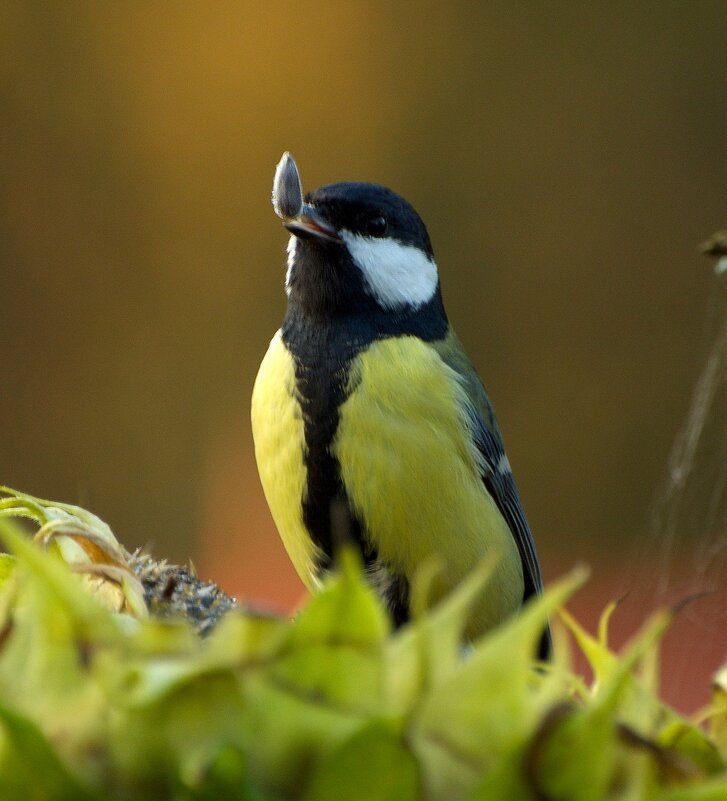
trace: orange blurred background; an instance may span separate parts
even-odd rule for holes
[[[695,245],[725,224],[727,81],[723,37],[727,16],[724,3],[626,4],[380,4],[8,2],[0,5],[0,335],[3,345],[0,385],[0,481],[43,497],[81,503],[106,519],[128,548],[150,542],[156,553],[181,562],[191,557],[202,574],[239,596],[289,610],[303,594],[270,520],[254,468],[248,401],[258,364],[282,317],[285,236],[269,204],[274,166],[285,148],[295,154],[306,189],[339,179],[372,180],[392,186],[412,201],[429,225],[449,312],[494,401],[548,579],[581,560],[591,564],[594,577],[572,606],[590,627],[607,601],[627,593],[614,622],[616,643],[623,640],[654,605],[725,584],[727,565],[718,559],[707,581],[698,554],[727,533],[683,524],[665,546],[649,515],[713,333],[708,313],[721,292]],[[689,608],[667,639],[666,695],[684,710],[707,700],[709,675],[727,654],[723,595],[718,592]]]

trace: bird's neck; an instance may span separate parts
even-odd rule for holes
[[[375,341],[397,336],[414,336],[429,342],[443,339],[450,329],[439,290],[427,304],[415,308],[406,307],[396,310],[383,309],[372,299],[358,295],[355,303],[341,302],[330,296],[321,297],[320,293],[302,293],[291,291],[282,328],[283,339],[296,357],[311,362],[332,354],[337,360],[348,361]]]

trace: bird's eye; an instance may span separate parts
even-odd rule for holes
[[[376,237],[383,237],[387,233],[388,223],[384,216],[373,216],[366,221],[366,232],[369,236]]]

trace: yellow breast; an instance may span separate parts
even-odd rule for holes
[[[302,520],[302,501],[306,483],[306,471],[303,458],[305,443],[303,419],[295,390],[295,375],[293,358],[283,344],[280,332],[276,332],[261,365],[253,388],[251,415],[256,458],[262,486],[275,523],[288,554],[301,579],[310,590],[318,583],[312,569],[317,557],[317,548],[310,538]]]
[[[502,558],[494,579],[478,603],[467,633],[474,637],[520,607],[523,591],[522,567],[517,547],[507,525],[481,480],[467,414],[467,397],[457,373],[441,361],[435,350],[414,336],[375,341],[350,364],[348,394],[339,411],[340,419],[331,449],[340,466],[340,474],[350,506],[384,562],[411,581],[420,565],[434,557],[442,568],[431,593],[434,601],[456,586],[482,557],[494,549]],[[313,568],[321,554],[303,524],[302,503],[306,489],[304,422],[296,393],[294,361],[277,332],[257,374],[252,401],[252,422],[256,456],[262,484],[275,523],[294,566],[308,588],[314,589],[317,581]]]
[[[440,596],[458,584],[483,555],[494,549],[502,556],[500,566],[485,596],[479,601],[469,632],[476,635],[520,607],[523,591],[522,567],[518,551],[508,526],[482,482],[477,465],[475,449],[468,431],[467,397],[456,372],[444,364],[434,349],[414,336],[377,341],[355,359],[350,372],[349,396],[340,409],[340,421],[333,448],[350,503],[376,546],[380,557],[411,579],[419,565],[434,556],[442,567],[433,595]]]

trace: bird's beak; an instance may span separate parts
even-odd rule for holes
[[[303,204],[299,214],[292,218],[285,220],[283,224],[285,228],[299,238],[306,239],[318,239],[330,242],[341,243],[342,240],[337,231],[331,224],[324,220],[314,207],[308,204]]]
[[[297,237],[304,239],[316,239],[338,243],[342,241],[336,229],[321,216],[313,206],[303,202],[303,195],[298,168],[291,154],[286,151],[277,166],[273,184],[272,201],[275,212],[283,221],[283,226]]]

